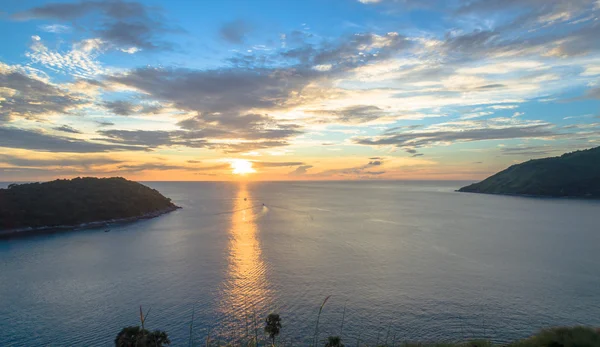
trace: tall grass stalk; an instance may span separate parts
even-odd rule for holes
[[[314,336],[313,341],[313,346],[316,347],[318,342],[318,331],[320,316],[322,312],[322,310],[324,306],[331,296],[332,295],[328,295],[324,300],[321,306],[320,307],[316,323]]]
[[[188,346],[191,347],[192,347],[193,335],[194,318],[195,312],[195,303],[193,306],[192,316],[191,319],[189,335],[189,339]]]
[[[385,342],[385,346],[389,345],[388,344],[388,340],[391,327],[392,323],[391,321],[389,325],[388,324],[388,329],[386,335]]]
[[[458,316],[460,323],[460,334],[462,337],[464,341],[466,338],[465,333],[465,329],[464,331],[463,326],[462,322],[463,324],[462,318],[459,314]]]
[[[485,321],[485,317],[483,317],[483,324],[484,338],[487,338],[486,330]]]
[[[145,322],[147,317],[150,312],[151,308],[147,311],[146,315],[143,314],[143,309],[141,304],[140,307],[140,319],[142,330],[141,335],[142,333],[142,339],[143,339],[145,332]],[[136,341],[136,346],[137,344],[137,339]]]
[[[253,302],[253,315],[255,336],[255,346],[257,347],[259,346],[258,337],[258,331],[256,319],[256,309]]]
[[[244,319],[246,327],[246,338],[247,344],[250,339],[249,336],[249,331],[248,314],[248,310],[246,297],[244,294]]]
[[[347,302],[346,300],[343,311],[341,326],[340,329],[340,339],[344,338],[343,337],[343,331],[345,319],[346,308],[347,306]]]

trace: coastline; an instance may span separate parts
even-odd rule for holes
[[[138,216],[131,217],[97,221],[75,225],[45,226],[32,228],[32,227],[12,229],[0,230],[0,239],[16,237],[24,237],[36,235],[60,232],[73,231],[76,229],[90,229],[118,223],[121,224],[133,223],[141,220],[152,219],[182,208],[178,206],[174,205],[173,206],[160,210],[148,213]]]
[[[600,201],[600,197],[588,196],[569,196],[547,195],[521,194],[515,193],[498,193],[486,192],[468,191],[464,191],[460,189],[455,189],[455,192],[476,194],[493,195],[505,196],[518,197],[544,199],[556,199],[577,200]]]

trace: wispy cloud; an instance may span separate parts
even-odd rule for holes
[[[57,34],[70,32],[71,31],[71,27],[66,25],[58,24],[53,24],[49,25],[41,25],[40,27],[43,31]]]
[[[69,114],[74,110],[83,106],[89,103],[85,95],[70,92],[61,88],[18,66],[11,66],[0,63],[0,99],[2,102],[0,110],[0,121],[5,121],[17,117],[33,119],[39,119],[44,116],[55,114]]]
[[[161,11],[154,7],[149,7],[134,1],[81,1],[72,3],[66,2],[50,3],[36,7],[12,15],[15,20],[32,20],[47,19],[70,23],[77,23],[87,18],[97,25],[91,25],[91,31],[103,41],[118,48],[127,49],[132,47],[145,50],[157,50],[172,49],[172,44],[161,40],[160,35],[173,30],[164,24],[165,22]]]
[[[76,77],[89,78],[102,74],[106,71],[96,59],[98,52],[102,49],[103,41],[99,39],[87,39],[77,43],[73,44],[71,50],[64,52],[52,51],[44,44],[39,36],[33,36],[30,47],[30,51],[25,54],[30,59],[32,63],[41,65],[55,71],[69,74]]]
[[[226,23],[220,28],[219,33],[220,37],[224,40],[230,43],[237,44],[243,43],[248,34],[252,31],[252,26],[246,21],[240,19]]]
[[[528,138],[549,138],[558,134],[552,124],[535,121],[511,121],[507,119],[492,119],[485,121],[460,121],[449,123],[445,123],[429,127],[422,130],[414,131],[387,132],[383,135],[371,137],[357,137],[353,138],[353,142],[357,144],[375,146],[390,146],[409,149],[445,145],[451,144],[457,142],[466,142],[513,139]]]
[[[52,128],[57,131],[69,133],[74,134],[81,134],[82,132],[68,125],[62,125],[60,126]]]
[[[12,165],[19,167],[37,168],[54,167],[70,167],[89,168],[97,166],[101,166],[120,163],[122,161],[105,156],[91,156],[87,155],[83,156],[81,155],[66,157],[56,157],[52,158],[44,157],[27,157],[5,154],[0,154],[0,163]]]
[[[289,173],[289,175],[296,176],[301,176],[307,174],[308,170],[314,167],[311,165],[301,165],[302,166],[298,166],[296,169]]]
[[[9,55],[26,57],[19,65],[0,64],[0,146],[6,150],[75,153],[97,157],[97,153],[110,153],[123,162],[105,170],[119,170],[132,175],[152,171],[214,174],[197,159],[243,155],[260,170],[286,176],[355,178],[396,177],[401,174],[393,167],[394,157],[425,165],[442,165],[434,161],[439,148],[461,143],[461,149],[486,141],[507,141],[502,150],[484,147],[463,165],[484,161],[494,165],[533,156],[600,142],[600,134],[594,119],[600,94],[598,80],[600,5],[594,0],[561,1],[557,0],[451,0],[355,0],[347,11],[363,11],[341,30],[321,31],[321,26],[286,22],[263,31],[265,21],[250,16],[235,20],[221,16],[198,27],[181,11],[150,6],[133,0],[43,2],[10,17],[32,32],[28,50]],[[426,25],[418,19],[400,27],[388,24],[391,17],[422,9],[421,15],[431,16]],[[175,23],[190,25],[194,35],[171,35],[182,31]],[[157,152],[167,160],[140,158]],[[352,161],[357,153],[364,153],[365,162]],[[277,162],[266,159],[277,154],[286,158]],[[431,169],[412,169],[415,175]],[[315,159],[339,157],[342,161]],[[127,157],[132,150],[141,157]],[[377,26],[366,23],[377,18]],[[173,12],[182,18],[167,17]]]
[[[147,148],[124,145],[112,144],[105,144],[76,139],[68,137],[56,136],[44,133],[40,131],[21,129],[13,127],[6,127],[2,126],[0,129],[0,147],[26,149],[47,152],[91,153],[103,152],[126,151],[143,151]]]

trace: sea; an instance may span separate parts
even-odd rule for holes
[[[385,343],[390,345],[408,341],[461,341],[473,338],[484,338],[501,343],[528,336],[545,327],[578,325],[600,326],[600,201],[521,197],[459,193],[454,190],[471,182],[441,181],[356,181],[350,182],[146,182],[183,208],[157,218],[133,223],[0,240],[0,345],[5,346],[113,346],[116,335],[123,327],[140,325],[140,308],[145,316],[145,328],[166,330],[174,346],[205,346],[207,340],[237,343],[256,337],[265,344],[264,319],[270,313],[278,313],[283,321],[279,342],[291,346],[324,345],[328,336],[339,335],[346,345]]]

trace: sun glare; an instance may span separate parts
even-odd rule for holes
[[[232,160],[230,165],[233,170],[232,172],[233,174],[242,175],[248,174],[256,172],[256,171],[252,166],[252,162],[251,162],[247,160],[239,159],[234,159],[236,160]]]

